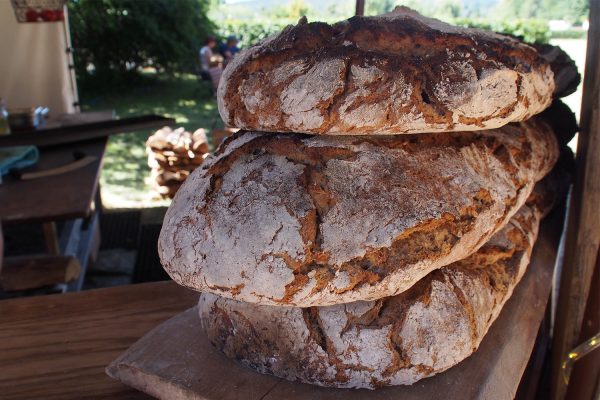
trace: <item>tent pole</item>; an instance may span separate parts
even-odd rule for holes
[[[360,16],[364,16],[364,12],[365,0],[356,0],[356,4],[355,15]]]
[[[552,344],[552,400],[564,400],[567,387],[567,380],[563,373],[562,365],[571,350],[577,346],[594,270],[600,245],[600,214],[599,210],[600,200],[600,0],[591,0],[586,59],[580,122],[580,129],[576,156],[577,170],[572,195],[565,247],[565,255],[560,284]]]

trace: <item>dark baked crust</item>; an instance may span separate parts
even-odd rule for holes
[[[279,132],[301,132],[321,134],[389,134],[489,129],[514,121],[524,120],[541,111],[550,104],[554,87],[553,74],[549,65],[535,49],[513,38],[475,29],[459,28],[422,16],[409,9],[401,7],[391,13],[375,17],[354,17],[333,25],[301,22],[295,26],[288,26],[283,32],[241,53],[224,71],[218,92],[219,108],[223,120],[230,125],[245,129]]]
[[[528,121],[489,131],[367,137],[363,136],[332,137],[285,134],[239,133],[220,147],[214,158],[192,173],[180,190],[166,215],[159,241],[159,252],[164,267],[174,280],[185,286],[241,300],[265,304],[307,306],[333,304],[375,299],[400,293],[431,271],[469,255],[505,224],[524,202],[536,182],[548,172],[558,157],[557,143],[549,126],[537,117]]]
[[[554,75],[555,87],[554,97],[556,98],[569,96],[570,94],[574,93],[581,82],[581,78],[576,64],[567,53],[558,46],[554,46],[550,44],[535,44],[534,46],[540,54],[550,65]]]

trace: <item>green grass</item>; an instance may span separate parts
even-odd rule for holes
[[[201,127],[209,130],[215,126],[222,127],[222,122],[219,116],[215,99],[210,93],[208,83],[199,81],[194,75],[160,76],[147,73],[142,82],[133,87],[114,88],[103,94],[82,93],[82,110],[87,111],[114,109],[118,117],[125,117],[153,113],[175,118],[178,126],[182,126],[192,132]],[[115,135],[110,138],[105,157],[101,178],[102,195],[104,204],[107,208],[133,208],[166,205],[167,201],[158,199],[150,187],[145,181],[149,174],[145,149],[145,141],[153,132],[151,130]]]

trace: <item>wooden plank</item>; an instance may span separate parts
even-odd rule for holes
[[[0,187],[0,198],[2,202],[0,209],[0,219],[3,224],[33,222],[46,222],[88,217],[90,213],[90,206],[96,194],[107,138],[103,138],[90,141],[67,145],[42,148],[38,165],[30,170],[37,171],[64,165],[74,161],[73,152],[81,152],[87,155],[98,157],[94,162],[76,170],[40,179],[25,181],[6,178]]]
[[[149,398],[109,378],[104,372],[105,366],[149,330],[172,316],[192,306],[197,302],[198,294],[170,282],[160,282],[56,295],[6,300],[0,301],[0,397],[4,400],[27,399],[82,399],[86,398],[135,399]]]
[[[42,228],[46,245],[47,253],[56,255],[60,254],[60,248],[58,240],[58,236],[55,222],[46,222],[42,224]]]
[[[0,147],[11,146],[21,146],[25,145],[48,146],[62,144],[101,138],[105,138],[113,134],[149,129],[160,128],[164,126],[172,126],[176,123],[174,119],[156,115],[146,115],[119,119],[118,120],[110,119],[103,121],[88,122],[84,121],[80,123],[35,130],[35,131],[20,132],[16,134],[0,136]]]
[[[597,209],[600,202],[600,1],[591,1],[590,6],[590,25],[588,33],[587,50],[580,121],[580,132],[576,158],[577,170],[570,210],[564,261],[552,342],[552,399],[557,400],[563,399],[566,391],[565,382],[561,375],[561,364],[570,350],[576,346],[580,334],[584,311],[589,292],[591,280],[600,244],[600,214]]]
[[[550,332],[550,304],[548,304],[544,318],[540,326],[533,351],[528,364],[523,375],[516,395],[514,400],[527,400],[536,399],[539,392],[544,370],[544,366],[549,356]]]
[[[285,381],[271,376],[255,373],[220,354],[212,346],[204,335],[199,334],[200,324],[195,308],[178,315],[150,332],[112,363],[106,372],[126,383],[157,397],[167,399],[208,399],[212,400],[267,399],[379,400],[388,399],[416,400],[439,399],[442,393],[444,399],[513,399],[534,345],[550,292],[553,268],[563,215],[557,212],[542,224],[540,239],[534,249],[530,267],[496,322],[492,326],[476,353],[461,363],[445,372],[419,382],[411,386],[389,387],[374,391],[331,389]]]
[[[595,391],[600,390],[600,350],[596,350],[582,358],[575,363],[569,385],[567,389],[566,398],[570,400],[575,400],[600,399]],[[598,257],[592,281],[592,285],[583,321],[581,334],[577,343],[582,343],[588,340],[600,331],[600,257]]]
[[[51,176],[57,175],[61,175],[68,172],[81,168],[96,161],[98,157],[92,156],[86,156],[78,160],[71,162],[67,164],[46,170],[34,172],[30,172],[18,174],[20,180],[28,180],[44,178]]]
[[[98,256],[102,242],[102,237],[100,227],[100,212],[96,207],[94,211],[96,215],[97,221],[90,229],[91,235],[91,241],[89,245],[90,249],[89,253],[88,262],[94,264],[97,260]]]
[[[74,247],[67,246],[62,254],[67,254],[75,256],[80,262],[82,271],[78,279],[68,284],[66,290],[69,291],[78,291],[82,289],[88,264],[92,250],[92,244],[94,240],[94,235],[99,224],[98,214],[94,213],[88,222],[80,220],[78,230],[73,234],[76,235],[73,242],[68,244]]]
[[[28,256],[8,257],[4,260],[4,264],[0,278],[0,287],[5,291],[14,291],[38,288],[72,281],[78,278],[80,274],[80,266],[78,260],[74,257],[54,255],[39,255],[37,256]]]
[[[268,375],[261,375],[226,358],[210,344],[206,336],[201,334],[200,322],[197,307],[192,307],[155,328],[107,367],[107,374],[139,390],[161,399],[211,399],[234,400],[258,400],[280,383],[281,379]]]

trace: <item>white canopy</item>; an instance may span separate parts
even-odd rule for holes
[[[17,23],[10,1],[0,1],[0,97],[4,98],[8,108],[22,108],[34,106],[48,106],[51,114],[74,112],[78,109],[72,104],[77,100],[76,85],[69,69],[69,56],[66,51],[68,46],[65,32],[68,32],[65,21],[36,23]]]

